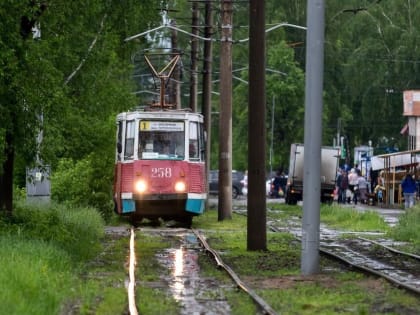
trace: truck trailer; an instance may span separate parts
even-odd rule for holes
[[[303,199],[304,165],[304,144],[291,144],[288,180],[286,188],[285,202],[288,204],[295,204]],[[321,202],[332,202],[334,198],[334,192],[336,184],[337,171],[339,166],[340,153],[339,148],[326,146],[321,147],[321,168],[320,173],[321,177],[320,179],[321,187],[320,198]]]

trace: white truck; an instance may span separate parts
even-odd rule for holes
[[[304,163],[304,144],[292,144],[291,146],[288,179],[286,190],[285,200],[287,204],[294,204],[303,199]],[[321,149],[321,168],[320,172],[321,176],[321,194],[320,196],[321,202],[332,202],[334,197],[334,191],[336,183],[337,171],[339,166],[340,150],[339,148],[324,146]]]

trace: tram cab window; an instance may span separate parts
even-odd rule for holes
[[[138,132],[139,142],[138,153],[139,159],[172,159],[183,160],[185,155],[184,150],[185,129],[184,122],[180,121],[168,121],[146,120],[141,120],[139,124],[139,134]]]
[[[134,158],[134,148],[135,128],[135,121],[127,121],[126,124],[125,146],[124,157],[125,160],[130,160]]]

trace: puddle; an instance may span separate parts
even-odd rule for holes
[[[229,305],[224,297],[223,289],[229,288],[221,286],[218,282],[213,279],[201,277],[198,259],[201,254],[198,248],[198,242],[194,234],[184,234],[180,236],[180,243],[179,247],[170,248],[160,252],[157,256],[158,262],[170,271],[169,275],[162,276],[163,280],[167,282],[169,290],[175,300],[179,302],[182,307],[181,314],[202,314],[217,315],[230,314],[231,310]]]

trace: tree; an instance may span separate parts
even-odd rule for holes
[[[21,160],[27,165],[34,164],[37,156],[45,163],[49,163],[54,167],[62,157],[81,159],[92,152],[99,154],[106,152],[113,156],[113,151],[110,142],[110,125],[104,123],[109,117],[122,110],[127,110],[138,102],[132,94],[132,86],[130,76],[130,56],[137,47],[123,43],[124,38],[136,32],[147,23],[148,17],[152,18],[150,1],[137,2],[128,0],[117,3],[101,0],[87,1],[20,1],[4,0],[0,7],[2,18],[0,22],[0,96],[2,100],[0,104],[0,148],[4,153],[0,158],[0,209],[11,214],[13,207],[13,186],[15,160]],[[34,25],[38,26],[42,33],[41,38],[33,39],[29,30]],[[42,129],[44,138],[41,147],[37,145],[37,136]]]

